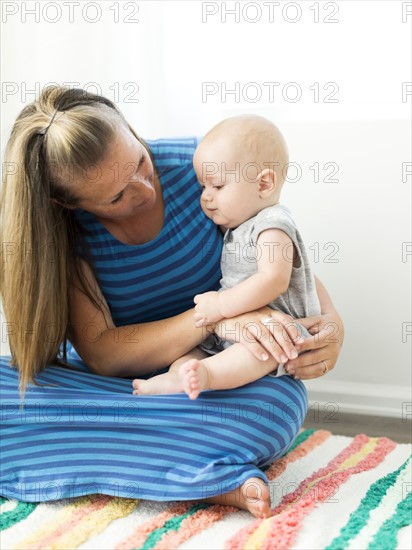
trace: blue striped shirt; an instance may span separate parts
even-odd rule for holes
[[[116,326],[153,321],[174,316],[193,307],[193,298],[195,294],[218,289],[221,275],[220,264],[222,237],[217,226],[205,216],[200,206],[201,191],[192,163],[193,155],[198,142],[196,138],[181,139],[164,139],[146,142],[150,149],[162,188],[164,204],[164,224],[159,234],[150,242],[139,245],[125,244],[118,240],[90,213],[80,209],[76,210],[77,219],[87,231],[86,236],[94,262],[99,285],[109,307]]]

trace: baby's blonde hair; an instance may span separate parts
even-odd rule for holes
[[[241,115],[225,119],[213,127],[205,136],[202,143],[206,143],[210,140],[221,140],[227,142],[234,152],[238,151],[246,154],[250,162],[257,163],[262,169],[271,168],[276,172],[278,186],[281,186],[284,182],[286,175],[289,157],[288,150],[284,137],[276,125],[269,120],[263,117],[255,115]]]

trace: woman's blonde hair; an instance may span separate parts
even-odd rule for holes
[[[101,308],[89,285],[78,261],[80,247],[83,257],[95,273],[82,228],[75,218],[75,210],[66,208],[60,204],[76,207],[78,201],[68,182],[75,175],[82,174],[90,166],[103,160],[120,124],[124,125],[140,140],[112,101],[82,90],[56,86],[50,86],[43,91],[38,99],[25,107],[17,118],[5,151],[0,205],[1,237],[0,264],[0,294],[7,323],[12,360],[10,364],[19,370],[21,396],[28,383],[35,383],[35,376],[51,363],[67,367],[67,343],[71,335],[69,304],[69,290],[75,275],[82,285],[81,289],[92,301],[96,307]]]

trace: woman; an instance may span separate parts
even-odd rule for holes
[[[200,190],[191,161],[197,143],[195,139],[144,142],[135,133],[111,101],[84,91],[52,86],[19,114],[6,149],[1,207],[2,223],[1,294],[13,360],[1,358],[2,421],[2,495],[25,501],[44,501],[99,492],[127,497],[161,500],[197,500],[239,506],[260,517],[269,515],[269,493],[263,467],[284,454],[294,440],[306,414],[307,398],[301,379],[315,378],[334,368],[343,338],[343,325],[320,281],[316,281],[323,315],[300,321],[315,335],[299,345],[287,336],[292,318],[267,308],[218,323],[212,329],[223,337],[242,343],[258,357],[283,351],[289,357],[288,368],[293,377],[264,378],[233,391],[205,392],[194,402],[184,394],[133,397],[129,378],[154,375],[201,342],[207,334],[194,326],[192,301],[195,294],[219,288],[221,236],[216,226],[204,216],[199,204]],[[275,321],[268,326],[262,322],[270,315]],[[333,339],[326,327],[335,327]],[[307,351],[296,359],[296,351]]]

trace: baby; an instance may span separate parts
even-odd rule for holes
[[[221,263],[222,275],[220,290],[194,296],[196,326],[206,325],[267,306],[284,312],[296,318],[320,314],[320,306],[305,247],[288,209],[279,203],[288,160],[287,148],[282,135],[276,126],[268,120],[257,116],[240,116],[224,120],[208,132],[195,151],[193,164],[202,189],[201,205],[206,215],[225,230]],[[270,373],[276,376],[284,374],[283,365],[288,359],[284,354],[279,357],[283,363],[278,363],[273,357],[260,361],[244,345],[221,339],[212,334],[200,346],[174,362],[167,372],[145,380],[137,379],[133,381],[134,394],[156,394],[186,392],[191,399],[197,398],[201,391],[237,388]],[[303,326],[295,324],[302,337],[311,336]]]

